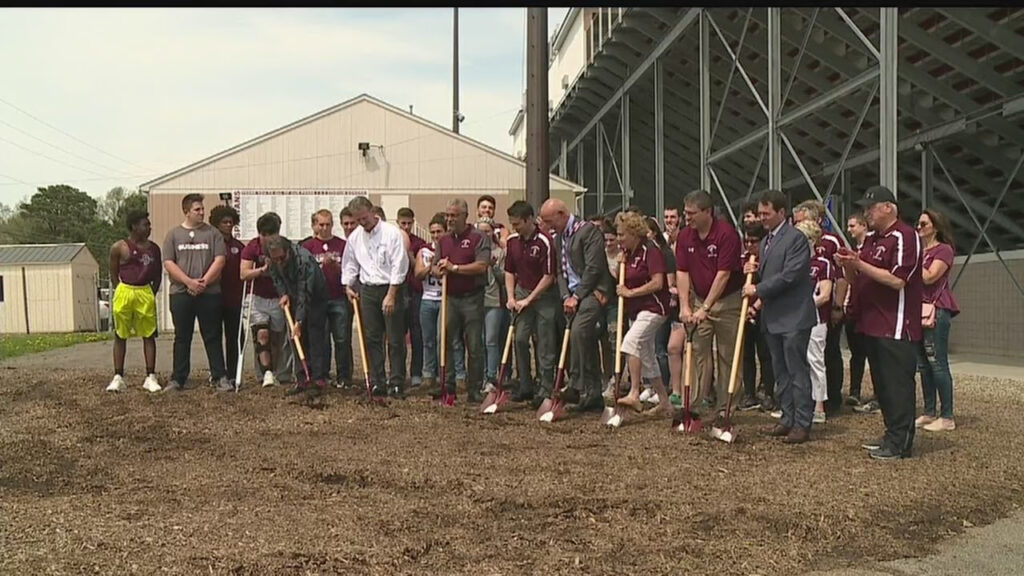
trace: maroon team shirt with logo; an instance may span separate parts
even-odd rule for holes
[[[461,266],[481,261],[490,264],[490,243],[473,226],[467,226],[463,233],[458,235],[452,233],[443,235],[440,242],[440,259],[447,258],[450,262]],[[459,296],[482,290],[487,280],[486,274],[476,275],[471,276],[457,273],[449,273],[447,283],[448,295]]]
[[[423,293],[423,288],[422,281],[416,278],[413,263],[422,248],[430,246],[429,244],[419,237],[413,234],[409,234],[410,242],[410,249],[413,255],[410,259],[409,271],[406,279],[412,292],[419,293]]]
[[[654,274],[666,274],[665,258],[660,249],[649,240],[647,240],[625,255],[625,287],[631,289],[640,287],[648,283]],[[638,297],[625,299],[625,311],[630,319],[635,319],[640,312],[647,311],[663,316],[667,314],[670,298],[667,281],[663,279],[662,288],[654,293]]]
[[[843,245],[842,241],[839,236],[831,232],[823,231],[819,242],[815,247],[815,256],[825,258],[830,262],[834,262],[833,256]],[[843,272],[840,268],[833,266],[835,278],[843,278]]]
[[[341,283],[341,264],[347,241],[336,236],[326,241],[319,239],[314,236],[302,243],[303,247],[311,253],[320,265],[325,276],[331,301],[345,298],[344,288]],[[334,261],[334,265],[324,266],[324,262]]]
[[[253,262],[254,268],[260,268],[268,261],[264,254],[259,237],[255,237],[243,248],[240,259]],[[272,280],[267,273],[255,279],[253,289],[253,294],[260,297],[274,299],[278,298],[277,292]]]
[[[707,297],[716,275],[720,271],[732,272],[720,298],[730,295],[740,289],[744,282],[740,255],[742,251],[742,242],[738,233],[732,226],[723,220],[715,219],[706,238],[701,239],[696,229],[689,225],[679,232],[676,244],[676,270],[689,273],[691,287],[698,297],[703,300]]]
[[[222,270],[220,279],[222,302],[223,307],[234,309],[242,307],[243,287],[240,278],[240,266],[241,256],[244,246],[238,239],[232,237],[225,240],[225,264]]]
[[[151,241],[144,247],[140,246],[129,239],[124,239],[129,251],[129,256],[127,261],[119,264],[118,277],[120,282],[129,285],[138,287],[152,285],[158,288],[162,277],[161,271],[162,267],[161,251],[158,245]]]
[[[857,330],[865,335],[880,338],[919,342],[922,338],[921,307],[923,292],[921,265],[922,254],[921,243],[916,231],[904,222],[898,220],[885,231],[867,236],[860,251],[860,260],[869,265],[886,270],[905,282],[904,287],[898,290],[892,289],[870,279],[863,273],[858,274],[855,283],[858,321]]]
[[[825,280],[835,281],[836,277],[835,272],[835,266],[828,260],[823,257],[815,256],[810,260],[810,274],[814,288],[814,294],[818,295],[818,283]],[[829,322],[831,306],[834,295],[834,285],[832,291],[832,296],[817,309],[819,323],[824,323]]]
[[[517,234],[508,237],[505,264],[505,272],[516,275],[516,285],[529,292],[535,289],[544,275],[554,275],[557,269],[556,257],[551,238],[544,234],[539,228],[535,228],[533,233],[530,237],[525,239]]]

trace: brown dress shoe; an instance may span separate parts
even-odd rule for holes
[[[786,437],[790,433],[791,429],[780,424],[776,424],[774,427],[766,429],[765,432],[766,435],[772,437]]]
[[[809,433],[806,429],[798,428],[793,428],[783,440],[784,443],[791,444],[800,444],[809,440]]]

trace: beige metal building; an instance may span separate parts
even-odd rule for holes
[[[24,245],[4,245],[0,247],[0,333],[22,333],[96,331],[98,326],[98,305],[97,282],[99,266],[84,243],[70,244]]]
[[[475,214],[475,200],[484,193],[495,196],[499,220],[510,202],[525,197],[526,166],[521,160],[396,107],[364,94],[141,185],[140,189],[148,193],[154,240],[161,243],[168,230],[182,221],[180,203],[183,195],[194,192],[204,194],[208,211],[221,202],[234,202],[241,214],[243,239],[252,236],[251,224],[259,214],[250,214],[258,204],[239,202],[239,198],[278,196],[277,209],[284,221],[283,234],[300,238],[309,234],[309,218],[314,209],[338,205],[339,198],[366,194],[373,203],[383,207],[388,219],[394,219],[398,208],[409,207],[416,213],[418,224],[424,226],[433,213],[444,210],[447,199],[461,196],[470,206],[471,219]],[[551,176],[549,193],[573,207],[584,189],[568,180]],[[161,290],[158,306],[161,330],[172,329],[166,290]],[[342,234],[336,218],[336,234]],[[322,204],[314,196],[324,196]]]

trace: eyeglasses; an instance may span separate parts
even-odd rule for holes
[[[930,225],[930,223],[928,222],[918,222],[917,227],[919,229],[924,228]]]

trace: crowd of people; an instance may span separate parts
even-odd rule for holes
[[[473,224],[465,200],[454,198],[428,221],[429,238],[417,237],[414,211],[400,208],[394,224],[365,197],[355,198],[338,214],[344,238],[334,235],[334,213],[323,209],[311,215],[311,236],[297,242],[281,235],[281,217],[271,211],[257,218],[257,236],[244,243],[234,237],[240,216],[232,206],[215,206],[207,219],[201,194],[182,198],[183,223],[168,232],[162,248],[151,241],[148,214],[137,211],[127,215],[128,238],[111,246],[115,376],[106,390],[123,390],[126,339],[143,338],[148,392],[182,391],[189,377],[191,344],[197,319],[209,363],[211,384],[217,391],[238,391],[239,343],[251,344],[262,387],[285,385],[287,395],[320,393],[328,387],[353,388],[353,344],[362,338],[366,387],[374,398],[404,399],[408,386],[455,399],[461,389],[472,404],[494,390],[509,328],[514,326],[512,402],[540,403],[554,397],[578,412],[600,412],[607,406],[653,418],[678,414],[686,399],[694,418],[703,413],[722,419],[726,406],[770,412],[779,422],[765,433],[791,445],[809,441],[813,425],[824,425],[842,406],[844,370],[839,338],[844,332],[850,352],[847,404],[864,413],[882,412],[886,433],[863,445],[876,460],[909,457],[916,429],[954,430],[952,379],[946,357],[951,319],[959,312],[949,283],[954,251],[949,221],[937,210],[924,210],[915,229],[903,221],[893,192],[878,185],[867,190],[846,224],[847,240],[829,230],[830,216],[821,202],[809,200],[789,209],[786,194],[771,189],[743,208],[739,229],[717,215],[710,194],[698,189],[664,211],[662,223],[632,206],[610,218],[598,214],[584,219],[553,198],[538,208],[519,200],[507,207],[507,226],[497,222],[494,197],[480,196]],[[172,376],[161,386],[156,375],[156,297],[163,271],[167,272],[175,333]],[[870,366],[874,398],[861,397],[865,362]],[[915,374],[920,373],[925,412],[916,418]],[[566,383],[556,391],[556,365],[565,358]],[[627,376],[615,390],[617,352]],[[686,366],[682,351],[689,340],[694,362]],[[735,347],[742,346],[742,361],[733,367]],[[690,371],[694,386],[682,386],[684,371]]]

